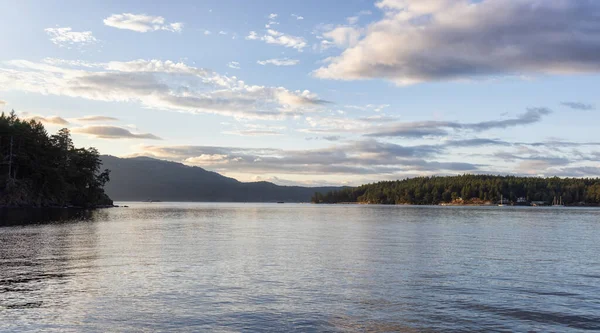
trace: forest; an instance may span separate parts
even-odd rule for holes
[[[443,177],[422,177],[393,181],[387,181],[338,190],[329,192],[325,194],[315,193],[312,198],[312,203],[345,203],[390,204],[435,205],[444,204],[492,204],[499,203],[502,198],[506,204],[530,204],[534,203],[550,205],[556,200],[561,200],[566,205],[598,205],[600,201],[600,179],[561,178],[555,177],[551,178],[481,175],[462,175]]]
[[[89,208],[112,205],[112,201],[104,192],[103,186],[109,181],[109,170],[101,170],[102,165],[98,151],[94,148],[74,148],[68,129],[61,129],[56,135],[49,135],[42,124],[34,120],[25,120],[18,118],[14,111],[9,114],[1,113],[0,118],[0,207],[74,207]]]

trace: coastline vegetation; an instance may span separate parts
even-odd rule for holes
[[[315,193],[312,198],[312,203],[329,203],[396,204],[429,205],[479,205],[499,203],[503,199],[503,203],[529,205],[533,204],[544,205],[551,205],[557,198],[561,198],[564,205],[600,205],[600,179],[592,178],[553,178],[480,175],[467,175],[439,177],[422,177],[393,181],[387,181],[332,191],[325,194]]]
[[[74,148],[68,129],[64,128],[54,135],[49,135],[42,124],[35,120],[27,120],[19,119],[13,111],[7,115],[3,113],[0,116],[0,207],[73,207],[90,208],[108,206],[112,206],[113,202],[104,192],[103,186],[109,181],[109,170],[100,170],[102,165],[98,151],[94,148]]]

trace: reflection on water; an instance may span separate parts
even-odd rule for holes
[[[40,211],[0,212],[0,331],[142,331],[244,331],[423,332],[460,331],[578,331],[600,329],[600,210],[590,209],[489,208],[227,204],[129,204],[130,208],[89,211]]]

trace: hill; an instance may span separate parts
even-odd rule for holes
[[[448,177],[423,177],[394,181],[388,181],[365,185],[354,188],[347,188],[323,194],[313,195],[312,202],[319,203],[332,203],[351,202],[373,204],[407,204],[426,205],[449,204],[468,204],[497,203],[502,198],[509,203],[525,204],[535,202],[542,204],[551,204],[556,199],[561,198],[565,205],[598,205],[600,201],[600,179],[590,178],[585,179],[575,178],[550,178],[480,175],[464,175]]]
[[[244,183],[198,167],[192,167],[179,163],[160,160],[146,157],[128,158],[120,158],[107,155],[102,155],[103,168],[111,170],[110,177],[111,181],[105,185],[105,191],[113,200],[128,201],[159,200],[163,201],[232,202],[309,202],[315,192],[324,193],[341,188],[329,187],[322,187],[316,188],[293,186],[280,186],[267,182],[258,182]]]

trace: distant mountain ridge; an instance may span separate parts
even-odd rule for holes
[[[310,202],[311,197],[315,192],[324,193],[342,188],[338,187],[319,187],[281,186],[268,182],[256,182],[246,183],[197,167],[188,166],[180,163],[161,160],[148,157],[123,158],[107,155],[102,155],[103,168],[111,169],[110,180],[105,186],[105,191],[115,201],[136,201],[151,200],[174,201],[223,202]]]

